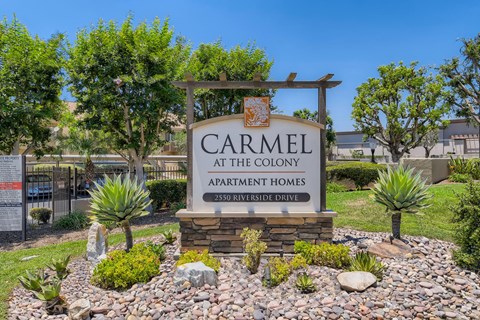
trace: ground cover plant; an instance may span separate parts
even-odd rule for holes
[[[86,253],[86,240],[80,240],[60,243],[36,248],[32,248],[10,251],[0,252],[0,282],[2,285],[0,288],[0,319],[7,319],[7,306],[6,302],[11,291],[19,283],[17,277],[24,275],[27,270],[34,270],[43,267],[53,259],[63,259],[70,254],[74,258],[78,258]],[[165,230],[172,229],[178,232],[178,224],[171,224],[147,229],[136,230],[132,231],[135,238],[155,236]],[[109,246],[116,245],[125,241],[125,234],[113,234],[108,237]],[[29,260],[23,261],[20,259],[32,256],[38,256]]]
[[[267,287],[273,287],[277,286],[283,282],[287,281],[289,277],[292,272],[292,267],[287,259],[282,257],[271,257],[268,261],[267,265],[265,268],[264,276],[262,280],[263,285]]]
[[[53,223],[53,229],[74,230],[80,230],[84,229],[89,225],[89,221],[88,216],[83,212],[77,211],[73,211],[69,214],[61,217]]]
[[[333,244],[325,242],[318,244],[314,244],[310,242],[304,241],[295,241],[294,246],[294,252],[304,257],[307,263],[316,265],[325,266],[333,268],[342,268],[348,266],[350,262],[349,254],[350,248],[344,245],[340,244]]]

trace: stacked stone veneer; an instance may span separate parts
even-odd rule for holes
[[[266,242],[268,247],[267,253],[293,253],[295,240],[305,240],[319,242],[327,241],[331,242],[333,235],[333,221],[332,217],[242,217],[236,218],[232,217],[218,218],[181,218],[180,219],[181,243],[181,252],[189,250],[202,250],[207,249],[212,253],[239,253],[243,252],[241,235],[242,229],[246,227],[263,231],[262,240]]]

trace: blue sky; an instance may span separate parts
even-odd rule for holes
[[[245,0],[241,1],[147,0],[138,1],[116,0],[79,1],[53,0],[0,0],[0,16],[11,19],[14,14],[31,32],[45,38],[56,32],[64,32],[72,42],[78,30],[95,24],[99,19],[123,21],[128,14],[132,13],[137,21],[151,22],[156,16],[162,19],[168,17],[176,33],[187,38],[195,46],[221,39],[225,46],[244,45],[252,41],[265,50],[274,63],[271,74],[271,80],[284,80],[290,72],[298,72],[297,80],[315,80],[327,73],[335,73],[334,79],[343,81],[342,85],[327,92],[327,104],[337,131],[352,130],[351,107],[358,86],[369,78],[376,76],[376,68],[380,65],[401,61],[419,61],[421,65],[438,66],[445,60],[458,55],[460,45],[458,38],[470,38],[480,32],[480,1],[403,0],[399,1],[375,0],[315,1]],[[273,101],[286,114],[291,114],[294,110],[305,107],[316,110],[317,99],[315,90],[280,90]]]

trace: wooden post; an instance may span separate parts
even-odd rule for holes
[[[187,121],[186,125],[187,139],[187,210],[192,212],[193,208],[193,183],[192,179],[193,175],[193,139],[191,126],[194,122],[194,88],[191,86],[187,86],[186,90],[187,100]]]
[[[318,89],[318,122],[324,125],[324,127],[320,132],[320,187],[320,209],[322,212],[326,211],[326,118],[327,114],[326,109],[326,87],[322,87]]]

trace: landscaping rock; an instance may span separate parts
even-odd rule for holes
[[[68,311],[69,319],[74,320],[86,320],[90,319],[91,305],[90,301],[86,299],[79,299],[74,302],[68,307]]]
[[[360,292],[375,284],[377,280],[375,276],[369,272],[357,271],[352,272],[343,272],[338,275],[337,279],[340,284],[341,288],[345,290],[350,292],[352,291],[356,291]]]
[[[193,263],[188,263],[177,267],[174,278],[175,285],[183,285],[186,281],[190,282],[193,287],[201,287],[207,284],[213,286],[217,286],[217,275],[215,271],[211,268],[206,266],[203,262],[197,262]]]
[[[102,259],[106,258],[106,254],[108,250],[107,231],[105,226],[96,222],[94,222],[90,228],[88,233],[87,252],[87,260],[90,261],[94,265],[98,264]]]
[[[407,257],[411,257],[412,251],[411,247],[400,240],[394,239],[391,244],[389,240],[382,241],[384,242],[374,244],[369,247],[367,251],[371,254],[375,255],[382,258],[390,258]]]

